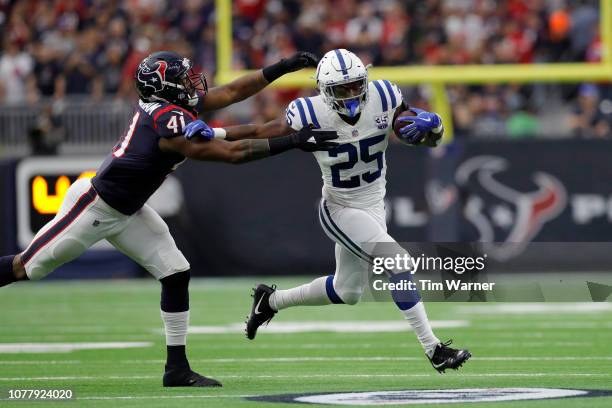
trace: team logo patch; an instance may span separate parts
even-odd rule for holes
[[[350,406],[371,406],[400,405],[404,406],[426,404],[443,404],[493,402],[552,399],[583,397],[591,397],[612,396],[612,391],[542,388],[468,388],[464,389],[414,390],[362,392],[311,394],[300,394],[254,397],[246,398],[250,400],[275,402]]]
[[[385,114],[375,117],[375,120],[377,128],[383,130],[381,129],[386,129],[388,126],[388,115],[386,112]]]
[[[137,80],[142,83],[147,87],[151,87],[154,92],[161,91],[164,86],[163,82],[165,82],[165,74],[168,67],[167,63],[164,61],[158,61],[152,70],[148,65],[141,66],[143,67],[138,70]]]

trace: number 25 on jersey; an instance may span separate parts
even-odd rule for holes
[[[358,145],[350,143],[342,144],[329,151],[330,157],[337,157],[341,154],[346,154],[348,160],[330,166],[332,177],[332,186],[339,188],[355,188],[360,186],[362,180],[366,183],[371,183],[381,176],[384,163],[384,152],[381,150],[371,153],[371,148],[381,142],[385,140],[385,134],[375,136],[360,140]],[[359,175],[355,175],[349,178],[343,179],[340,174],[341,170],[348,170],[353,168],[360,160],[365,163],[370,163],[376,160],[377,170],[373,172],[369,171]]]

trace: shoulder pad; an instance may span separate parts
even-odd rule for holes
[[[386,111],[395,110],[402,102],[402,97],[401,90],[394,84],[387,80],[377,80],[371,82],[370,91],[373,94],[380,104],[381,111],[386,112]]]
[[[286,111],[286,120],[289,126],[295,130],[299,130],[311,125],[315,129],[321,128],[313,103],[310,97],[305,97],[303,98],[298,98],[290,103]]]
[[[197,119],[192,112],[176,105],[170,104],[163,104],[165,105],[157,109],[152,112],[152,121],[154,130],[158,133],[159,136],[167,138],[183,135],[184,127],[188,124]]]

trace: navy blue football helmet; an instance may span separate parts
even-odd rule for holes
[[[141,99],[148,102],[160,100],[191,109],[197,104],[199,97],[207,92],[207,83],[203,73],[195,73],[191,60],[171,51],[160,51],[148,55],[139,65],[135,74],[135,82],[137,91]]]

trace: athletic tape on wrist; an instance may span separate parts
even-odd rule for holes
[[[227,131],[223,128],[213,128],[212,131],[213,129],[214,138],[219,139],[225,139],[227,135]]]

